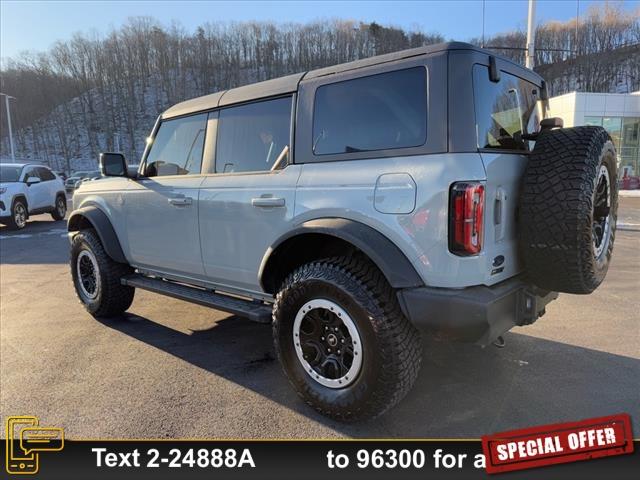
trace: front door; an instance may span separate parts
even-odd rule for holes
[[[27,186],[26,188],[27,192],[27,199],[29,211],[44,208],[53,205],[53,201],[49,197],[49,188],[47,183],[41,179],[36,167],[26,167],[24,175],[24,180]],[[41,182],[30,184],[26,183],[28,178],[39,178]]]
[[[201,186],[199,211],[201,247],[205,272],[208,280],[219,285],[247,291],[261,292],[257,273],[263,257],[269,246],[290,228],[290,222],[294,214],[295,188],[300,172],[300,165],[287,165],[291,133],[291,122],[292,96],[221,109],[219,113],[215,161]]]
[[[162,121],[145,162],[143,177],[131,182],[123,198],[130,257],[134,266],[157,272],[197,278],[202,276],[204,272],[200,250],[200,240],[198,222],[198,191],[203,179],[201,168],[207,117],[206,113]]]

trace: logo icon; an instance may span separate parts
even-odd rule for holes
[[[40,427],[38,418],[34,416],[9,416],[6,422],[6,469],[9,474],[36,474],[39,469],[39,453],[61,451],[64,446],[64,433],[63,428],[55,427]]]

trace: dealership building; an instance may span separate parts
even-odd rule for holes
[[[618,155],[620,176],[636,177],[640,175],[640,91],[628,94],[590,93],[574,92],[559,96],[550,98],[548,116],[563,118],[565,127],[583,125],[596,125],[604,127],[610,134],[615,144]]]

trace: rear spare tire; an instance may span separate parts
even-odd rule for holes
[[[519,240],[520,254],[530,280],[539,287],[548,290],[577,294],[588,294],[597,288],[606,276],[613,248],[617,215],[617,168],[615,148],[607,132],[602,127],[584,126],[543,131],[537,139],[526,169],[519,204]]]

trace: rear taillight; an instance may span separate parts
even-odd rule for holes
[[[450,207],[449,248],[451,252],[461,256],[478,254],[482,247],[484,204],[484,187],[481,183],[469,182],[462,182],[452,185],[450,193]]]

